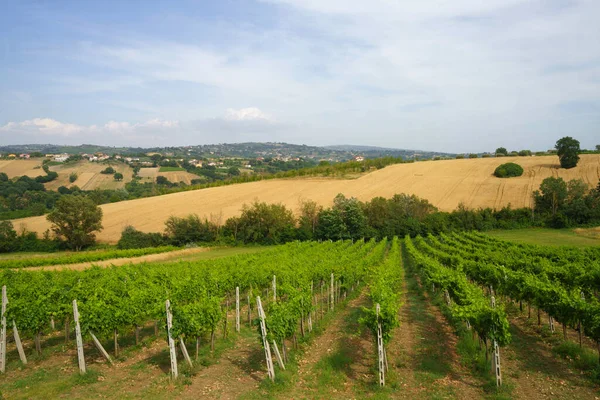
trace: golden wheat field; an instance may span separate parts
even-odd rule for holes
[[[124,187],[126,183],[131,181],[133,172],[131,168],[127,165],[122,163],[114,163],[110,164],[116,171],[122,173],[125,178],[121,181],[115,181],[112,174],[101,174],[100,172],[110,165],[103,163],[89,162],[84,160],[76,163],[63,164],[50,167],[50,170],[57,172],[59,176],[56,180],[46,183],[45,186],[48,190],[56,190],[61,186],[71,187],[76,186],[83,190],[106,189],[120,189]],[[78,176],[76,182],[70,183],[69,177],[74,171]]]
[[[282,203],[297,212],[300,200],[311,199],[325,206],[331,205],[334,197],[339,193],[365,201],[377,196],[390,197],[397,193],[413,194],[426,199],[443,211],[452,211],[462,202],[470,208],[486,207],[499,208],[510,204],[514,207],[526,207],[531,205],[531,193],[537,189],[544,177],[559,176],[566,180],[581,178],[593,188],[598,184],[600,173],[600,155],[582,155],[578,167],[568,170],[560,169],[557,156],[505,158],[491,158],[433,161],[394,165],[372,172],[351,180],[318,178],[273,180],[205,189],[103,205],[104,217],[103,221],[104,229],[98,236],[99,241],[116,243],[124,226],[130,225],[147,232],[164,230],[164,221],[171,215],[182,216],[193,213],[209,218],[213,217],[222,222],[227,218],[239,214],[243,205],[257,200],[272,203]],[[522,177],[504,179],[497,178],[492,175],[496,166],[509,161],[518,162],[525,171]],[[43,232],[50,226],[43,216],[13,221],[17,227],[24,223],[28,229]]]
[[[34,178],[41,175],[47,175],[41,168],[42,162],[40,159],[23,160],[17,159],[4,159],[0,161],[0,172],[6,173],[10,179],[11,178],[22,176],[28,176]]]

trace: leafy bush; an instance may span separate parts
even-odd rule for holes
[[[497,167],[494,173],[495,176],[501,178],[505,178],[521,176],[524,172],[523,168],[519,165],[515,163],[506,163]]]
[[[159,233],[147,233],[136,230],[133,226],[127,226],[122,232],[121,238],[117,244],[117,248],[122,249],[134,249],[156,247],[168,245],[168,238],[167,238]]]
[[[77,180],[78,176],[79,175],[75,172],[74,172],[69,175],[69,182],[73,183],[74,182]]]
[[[165,232],[174,245],[183,245],[200,242],[213,242],[216,238],[217,227],[213,224],[206,220],[202,221],[196,214],[191,214],[183,218],[172,216],[165,222],[166,227]]]
[[[111,166],[108,167],[102,171],[100,172],[103,174],[111,175],[115,173],[116,172],[113,167],[109,167]]]

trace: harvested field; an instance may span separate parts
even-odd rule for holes
[[[46,175],[46,173],[41,169],[42,161],[41,159],[25,160],[15,159],[17,160],[8,160],[0,160],[0,172],[6,173],[10,179],[11,178],[21,176],[28,176],[33,178],[42,175]]]
[[[124,187],[126,183],[131,181],[133,172],[129,166],[122,163],[114,163],[110,164],[116,171],[123,174],[124,178],[121,182],[115,181],[112,174],[101,174],[100,172],[108,167],[108,164],[84,161],[79,162],[53,166],[49,169],[58,173],[59,175],[57,179],[45,184],[47,190],[56,190],[61,186],[71,187],[76,186],[83,190],[106,189],[119,189]],[[69,175],[74,172],[78,174],[78,179],[73,183],[69,183]]]
[[[200,178],[196,175],[185,171],[171,171],[169,172],[159,172],[158,175],[166,177],[170,182],[176,183],[183,182],[186,184],[191,184],[191,180]]]
[[[116,243],[124,226],[131,225],[145,232],[163,231],[165,220],[172,215],[183,216],[193,212],[203,216],[222,214],[223,219],[239,214],[243,204],[257,200],[273,203],[283,203],[296,212],[301,199],[310,199],[326,206],[331,205],[334,198],[339,192],[365,201],[377,196],[390,197],[397,193],[414,194],[430,201],[441,210],[452,211],[461,202],[471,208],[484,207],[498,208],[510,204],[514,207],[528,207],[531,203],[531,193],[538,188],[544,177],[559,176],[567,180],[577,178],[583,179],[592,188],[598,184],[600,172],[600,155],[582,155],[578,167],[568,170],[560,169],[557,156],[472,159],[422,162],[395,165],[364,175],[357,179],[349,180],[320,178],[273,180],[205,189],[103,205],[104,217],[104,229],[98,236],[99,241]],[[505,179],[496,178],[492,175],[496,166],[509,161],[518,162],[526,170],[521,177]],[[16,225],[22,222],[30,229],[41,233],[49,227],[44,217],[33,217],[16,221]]]

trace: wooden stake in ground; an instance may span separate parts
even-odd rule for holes
[[[269,343],[267,339],[266,325],[265,320],[266,317],[261,303],[260,296],[257,296],[257,309],[260,321],[261,332],[265,354],[268,375],[271,380],[274,381],[275,376],[272,358]]]
[[[335,274],[331,273],[330,293],[330,310],[334,311],[334,305],[335,297],[334,299],[335,294],[334,289],[334,275]]]
[[[381,324],[379,320],[380,307],[379,303],[376,304],[377,326],[377,337],[378,359],[379,381],[379,386],[385,386],[385,356],[383,344],[382,333],[382,328]]]
[[[240,300],[239,291],[239,287],[240,286],[236,287],[236,332],[240,333]]]
[[[275,340],[272,341],[274,349],[279,366],[281,369],[285,370],[285,365],[281,355],[278,348],[277,344]]]
[[[190,357],[184,342],[184,340],[182,336],[179,337],[179,342],[181,350],[185,359],[190,367],[190,368],[193,367],[193,364]]]
[[[89,332],[96,347],[107,361],[113,366],[113,362],[107,351],[104,348],[93,332]]]
[[[6,291],[6,286],[2,286],[1,316],[0,346],[0,372],[4,373],[6,369],[6,311],[7,303],[8,303]]]
[[[18,331],[15,321],[13,319],[13,333],[16,345],[20,359],[23,364],[27,364],[27,360]]]
[[[169,350],[170,352],[171,370],[171,374],[173,379],[177,379],[178,375],[178,371],[177,360],[175,345],[174,339],[173,339],[171,334],[172,326],[172,315],[170,307],[170,301],[166,300],[167,329]]]
[[[82,375],[86,373],[86,368],[84,355],[83,344],[81,333],[81,330],[79,322],[79,315],[76,300],[73,300],[73,310],[75,326],[77,347],[78,361],[80,373]]]
[[[272,287],[273,293],[273,302],[276,302],[276,284],[276,275],[273,275]]]
[[[500,352],[497,340],[493,339],[493,352],[494,350],[492,365],[493,363],[494,374],[495,372],[496,382],[498,387],[502,386],[501,366],[500,359]],[[491,305],[493,309],[496,305],[495,298],[492,294],[491,299]],[[487,346],[486,348],[486,354],[487,352]]]
[[[247,296],[248,308],[248,326],[251,327],[251,305],[250,300],[250,296],[249,292]]]

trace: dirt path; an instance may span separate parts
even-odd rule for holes
[[[179,257],[186,256],[211,250],[211,248],[199,247],[197,248],[191,248],[161,253],[129,258],[119,258],[101,261],[79,263],[73,264],[56,265],[48,266],[26,268],[27,271],[44,270],[82,270],[91,267],[92,265],[101,267],[118,266],[129,264],[136,264],[144,262],[153,262],[177,259]]]
[[[527,311],[522,315],[513,315],[510,321],[511,325],[512,343],[501,350],[503,374],[507,376],[514,388],[513,394],[515,398],[526,399],[600,399],[600,390],[568,362],[553,353],[550,345],[543,340],[536,330],[537,328],[527,322]],[[562,336],[562,330],[558,330],[555,334]],[[532,319],[537,321],[537,317],[532,314]]]
[[[259,385],[266,377],[266,369],[264,365],[264,353],[258,341],[256,332],[253,330],[237,340],[233,348],[224,352],[216,363],[201,370],[191,378],[191,382],[177,398],[186,399],[204,398],[209,399],[237,399],[243,394],[257,389]]]
[[[362,312],[361,307],[368,305],[368,300],[364,292],[357,297],[349,301],[343,310],[332,317],[324,331],[311,343],[298,361],[297,379],[294,386],[278,397],[286,399],[341,398],[355,398],[373,386],[376,379],[372,372],[372,368],[375,364],[375,350],[372,336],[358,321]]]
[[[484,397],[481,382],[462,364],[456,350],[458,339],[438,308],[431,304],[426,294],[421,291],[415,279],[407,274],[403,289],[403,305],[400,315],[400,327],[395,330],[393,338],[388,345],[388,356],[390,360],[390,372],[390,383],[394,384],[391,379],[395,379],[397,388],[393,394],[393,398],[448,398],[471,399]]]

